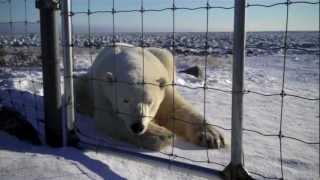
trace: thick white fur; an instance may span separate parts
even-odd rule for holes
[[[207,146],[210,148],[216,148],[225,147],[224,139],[220,133],[212,127],[203,124],[203,118],[179,93],[175,88],[171,85],[175,79],[176,72],[172,55],[168,50],[157,48],[142,48],[118,44],[115,48],[106,48],[101,51],[87,74],[81,77],[76,79],[75,83],[77,108],[78,112],[90,115],[95,118],[97,129],[104,135],[128,142],[149,149],[158,150],[170,144],[172,140],[172,132],[184,137],[188,141],[203,146]],[[142,133],[138,135],[130,132],[130,126],[137,122],[141,122],[145,127]]]

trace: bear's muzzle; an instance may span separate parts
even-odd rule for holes
[[[145,128],[143,124],[138,122],[139,123],[135,123],[131,125],[131,129],[133,132],[134,133],[138,135],[141,135],[143,133],[144,129]]]

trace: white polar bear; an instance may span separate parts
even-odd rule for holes
[[[172,132],[177,134],[192,143],[211,148],[220,148],[225,146],[224,138],[217,130],[203,123],[203,118],[201,114],[195,111],[193,107],[182,97],[172,84],[175,78],[176,71],[173,62],[173,57],[171,53],[165,49],[155,48],[141,48],[128,45],[119,44],[115,47],[111,48],[106,48],[100,52],[95,61],[90,68],[87,74],[76,79],[75,83],[76,103],[78,112],[93,116],[96,122],[96,127],[98,131],[107,136],[134,144],[152,150],[159,150],[172,142]]]

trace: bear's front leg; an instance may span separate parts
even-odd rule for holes
[[[184,138],[188,141],[195,144],[205,147],[212,148],[221,148],[225,147],[225,142],[223,137],[221,133],[215,128],[204,123],[204,117],[192,107],[192,105],[185,100],[178,92],[172,89],[167,92],[167,96],[164,101],[160,107],[156,118],[161,120],[157,123],[167,128],[173,132]],[[172,91],[172,90],[174,91],[174,97]]]
[[[194,114],[189,114],[190,115],[189,117],[185,119],[169,118],[170,120],[165,121],[161,121],[160,124],[166,127],[186,140],[194,144],[212,149],[216,149],[223,148],[226,146],[224,139],[224,138],[220,132],[216,129],[215,128],[208,125],[204,125],[201,121],[200,123],[200,118],[198,117]],[[193,122],[190,122],[192,118]]]
[[[223,148],[226,146],[224,139],[224,138],[220,132],[215,128],[209,125],[202,122],[200,121],[203,121],[203,117],[199,114],[195,112],[193,112],[187,115],[190,115],[188,117],[184,119],[180,119],[176,118],[177,119],[173,120],[176,125],[175,124],[175,129],[180,129],[180,134],[178,131],[177,133],[182,135],[186,140],[198,145],[212,149],[216,149]],[[180,118],[183,117],[180,114]]]
[[[147,149],[152,150],[158,151],[168,146],[172,143],[173,133],[165,128],[158,125],[152,122],[151,122],[148,127],[147,131],[142,135],[132,135],[130,139],[129,140],[131,143]]]

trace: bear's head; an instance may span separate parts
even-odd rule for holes
[[[145,61],[142,65],[141,58],[141,51],[135,49],[123,51],[117,55],[117,62],[116,71],[108,72],[105,75],[108,81],[113,83],[109,84],[112,86],[103,86],[108,89],[103,90],[104,92],[108,92],[108,98],[110,101],[113,109],[116,113],[117,118],[125,123],[130,132],[139,135],[143,134],[147,129],[150,122],[154,119],[163,100],[165,95],[165,91],[169,82],[169,76],[167,70],[157,58],[150,53],[146,51],[144,55],[145,57]]]
[[[119,81],[115,80],[112,74],[108,73],[108,77],[110,81],[113,81],[114,92],[110,102],[119,120],[123,120],[128,129],[133,133],[139,135],[143,134],[147,130],[149,123],[153,120],[156,115],[158,111],[159,107],[163,100],[165,95],[165,90],[167,82],[167,77],[160,77],[146,80],[145,83],[141,82],[129,82]]]

